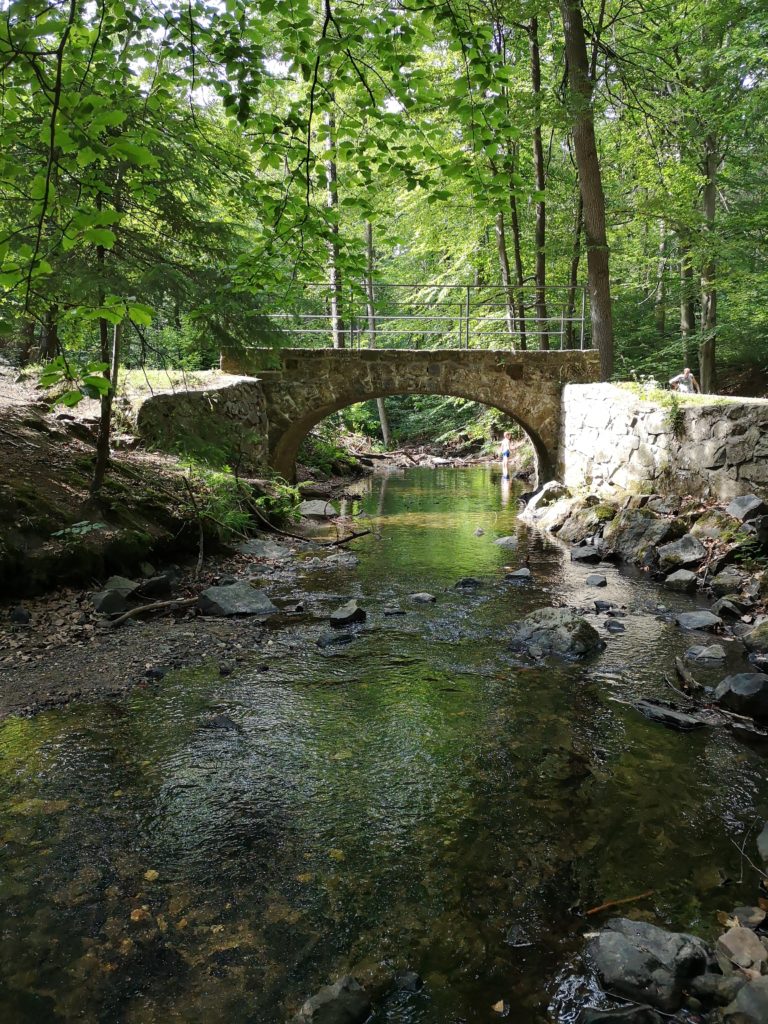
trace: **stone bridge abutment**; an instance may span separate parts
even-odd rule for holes
[[[513,352],[481,350],[291,349],[223,353],[221,369],[228,374],[247,374],[258,377],[263,391],[268,425],[268,456],[271,467],[288,480],[295,477],[295,459],[302,440],[314,425],[337,410],[362,401],[401,394],[443,395],[469,399],[497,409],[508,419],[518,423],[529,436],[535,449],[539,484],[551,478],[557,467],[561,425],[562,389],[566,383],[587,383],[599,379],[598,354],[588,350]]]

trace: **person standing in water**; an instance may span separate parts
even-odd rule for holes
[[[500,448],[500,454],[502,465],[502,479],[509,480],[509,466],[510,444],[510,432],[506,431],[504,433]]]

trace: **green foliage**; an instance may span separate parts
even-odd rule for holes
[[[284,522],[297,522],[301,519],[300,506],[302,497],[299,489],[280,478],[273,478],[270,482],[270,492],[256,499],[255,503],[264,513],[271,522],[279,523]]]
[[[308,435],[303,441],[298,454],[298,461],[303,464],[319,470],[326,475],[346,475],[353,472],[359,468],[359,462],[352,456],[334,439],[333,426],[326,421],[324,433],[317,432]]]
[[[195,497],[195,513],[223,539],[243,532],[251,523],[251,514],[248,509],[245,495],[231,471],[213,469],[203,463],[186,459],[189,483]]]

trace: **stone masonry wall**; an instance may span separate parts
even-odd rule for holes
[[[136,414],[137,431],[146,444],[164,450],[192,453],[204,451],[206,446],[224,454],[231,465],[236,465],[243,475],[256,474],[264,470],[268,462],[268,424],[265,398],[260,381],[252,377],[225,375],[205,389],[159,393],[143,401]]]
[[[749,492],[768,493],[768,400],[728,399],[705,396],[685,398],[674,404],[672,392],[662,403],[642,399],[631,389],[609,384],[571,384],[564,387],[559,454],[559,476],[569,488],[585,488],[602,495],[657,492],[727,499]]]

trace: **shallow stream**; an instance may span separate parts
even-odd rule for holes
[[[710,935],[716,931],[715,911],[755,901],[755,876],[734,846],[768,807],[765,751],[749,747],[723,729],[680,734],[648,721],[625,702],[639,695],[669,698],[674,656],[702,638],[680,632],[656,607],[691,607],[691,600],[664,592],[641,574],[601,565],[609,585],[598,591],[584,585],[591,568],[571,563],[562,545],[519,523],[516,502],[493,468],[414,470],[367,480],[360,498],[373,534],[354,543],[359,565],[265,570],[264,584],[271,597],[304,602],[304,615],[280,617],[260,648],[259,662],[222,679],[217,669],[178,672],[122,701],[78,706],[0,723],[0,1017],[14,1024],[51,1021],[262,1024],[284,1021],[306,996],[349,969],[371,982],[400,969],[416,970],[427,983],[420,993],[396,993],[378,1005],[376,1024],[446,1024],[500,1020],[493,1006],[505,1000],[515,1024],[576,1021],[579,1007],[598,998],[580,958],[584,934],[605,918],[583,916],[595,904],[654,891],[625,909],[662,924]],[[608,644],[602,654],[583,663],[534,665],[505,648],[505,627],[526,612],[553,602],[584,607]],[[352,596],[368,610],[368,619],[348,646],[319,648],[329,611]],[[612,635],[594,609],[595,598],[626,606],[625,632]],[[534,581],[522,586],[503,582],[504,568],[529,562]],[[484,581],[476,592],[455,590],[456,580],[471,575]],[[239,730],[203,727],[214,714],[228,716]],[[436,595],[435,604],[415,604],[407,596],[421,590]],[[492,542],[517,533],[516,551]],[[140,626],[126,631],[126,643],[140,642]],[[731,666],[743,664],[734,644]],[[394,604],[407,614],[383,615]]]

